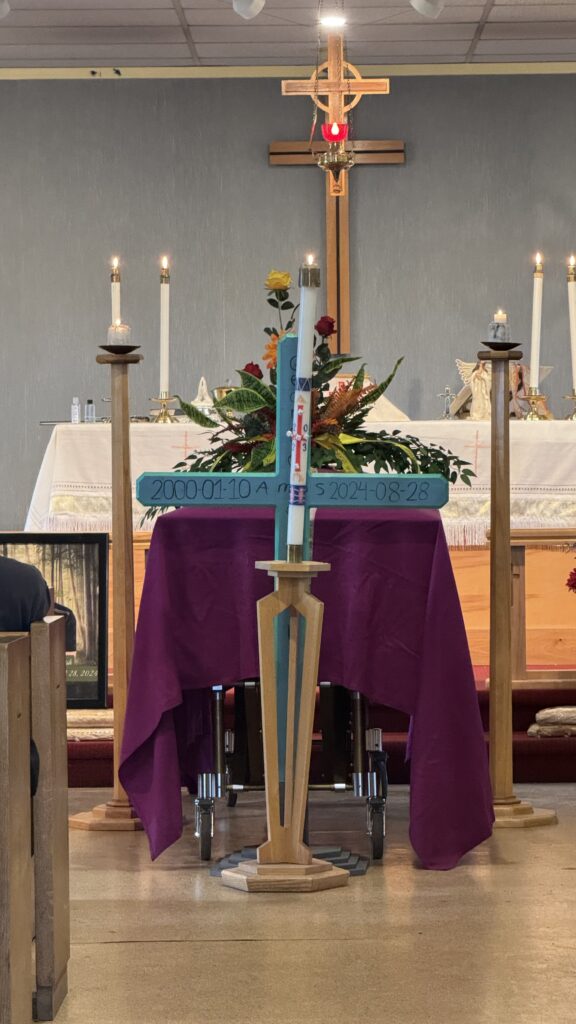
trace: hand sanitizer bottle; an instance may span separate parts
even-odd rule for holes
[[[71,424],[79,424],[81,420],[81,412],[80,401],[78,397],[73,397],[71,408]]]
[[[96,423],[96,417],[94,401],[92,399],[88,399],[85,405],[84,416],[84,423]]]

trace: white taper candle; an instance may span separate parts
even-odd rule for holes
[[[533,278],[533,301],[532,320],[530,366],[530,374],[529,387],[538,390],[539,386],[540,360],[541,336],[543,281],[543,267],[541,254],[537,252]]]
[[[119,261],[118,257],[113,257],[111,267],[111,323],[113,324],[117,321],[121,321],[121,279],[119,267]]]
[[[163,257],[160,279],[160,387],[159,398],[169,398],[169,322],[170,300],[170,276],[167,257]]]
[[[308,469],[308,451],[311,423],[311,388],[317,296],[320,283],[320,272],[312,256],[308,256],[300,271],[300,300],[298,341],[290,474],[290,497],[287,532],[288,556],[290,560],[300,560],[304,537],[305,515],[305,503]]]
[[[573,390],[576,391],[576,260],[574,255],[570,255],[567,278],[568,299],[571,353],[572,371]]]

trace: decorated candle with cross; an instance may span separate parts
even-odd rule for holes
[[[439,508],[448,501],[448,482],[440,475],[389,475],[322,473],[310,475],[311,410],[314,328],[320,271],[311,260],[301,268],[299,337],[287,336],[280,342],[277,381],[277,453],[274,473],[196,473],[142,474],[137,483],[137,498],[145,505],[185,505],[272,506],[275,510],[275,561],[256,563],[276,580],[273,592],[259,601],[257,606],[267,813],[268,839],[258,850],[258,858],[221,873],[223,883],[248,891],[311,891],[347,884],[348,872],[314,859],[303,837],[323,610],[323,604],[309,592],[311,579],[330,568],[328,564],[307,560],[309,515],[311,507],[404,507]]]

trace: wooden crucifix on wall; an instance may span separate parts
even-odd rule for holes
[[[350,353],[350,280],[348,170],[334,174],[329,170],[326,177],[326,312],[335,319],[337,331],[332,340],[335,352]],[[309,96],[320,110],[325,112],[327,125],[341,125],[346,123],[348,112],[358,104],[363,95],[387,95],[389,91],[389,79],[363,79],[357,68],[344,59],[344,42],[341,33],[328,36],[328,59],[316,69],[310,79],[284,80],[282,84],[282,95]],[[269,149],[269,165],[309,166],[318,164],[318,157],[329,149],[329,143],[314,144],[309,141],[291,142],[271,142]],[[355,164],[403,164],[405,160],[404,142],[394,140],[354,141],[349,149]]]

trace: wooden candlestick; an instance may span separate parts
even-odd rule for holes
[[[522,353],[515,350],[499,350],[495,341],[495,350],[478,352],[479,361],[492,363],[491,422],[491,514],[490,537],[490,700],[489,704],[490,770],[493,791],[495,827],[525,827],[555,823],[557,819],[554,811],[535,809],[528,803],[515,796],[513,785],[513,760],[511,602],[512,595],[511,576],[509,416],[509,362],[522,359]]]
[[[257,861],[241,862],[236,868],[224,870],[221,877],[224,884],[250,892],[296,892],[315,891],[347,885],[349,873],[324,861],[315,859],[303,839],[323,612],[323,604],[309,593],[310,581],[317,574],[330,568],[326,562],[257,562],[257,568],[265,569],[276,581],[277,590],[258,602],[258,620],[268,839],[257,851]],[[278,696],[282,689],[278,682],[284,668],[287,676],[286,728],[284,736],[279,735]],[[289,616],[288,622],[282,620],[286,612]]]
[[[140,363],[142,356],[137,353],[132,352],[125,354],[108,353],[97,356],[97,362],[111,366],[112,403],[111,418],[112,449],[113,623],[114,645],[113,661],[114,675],[114,790],[112,800],[87,812],[70,817],[70,827],[93,830],[133,830],[143,828],[140,820],[136,817],[118,776],[135,627],[134,602],[132,499],[130,456],[128,365]]]

